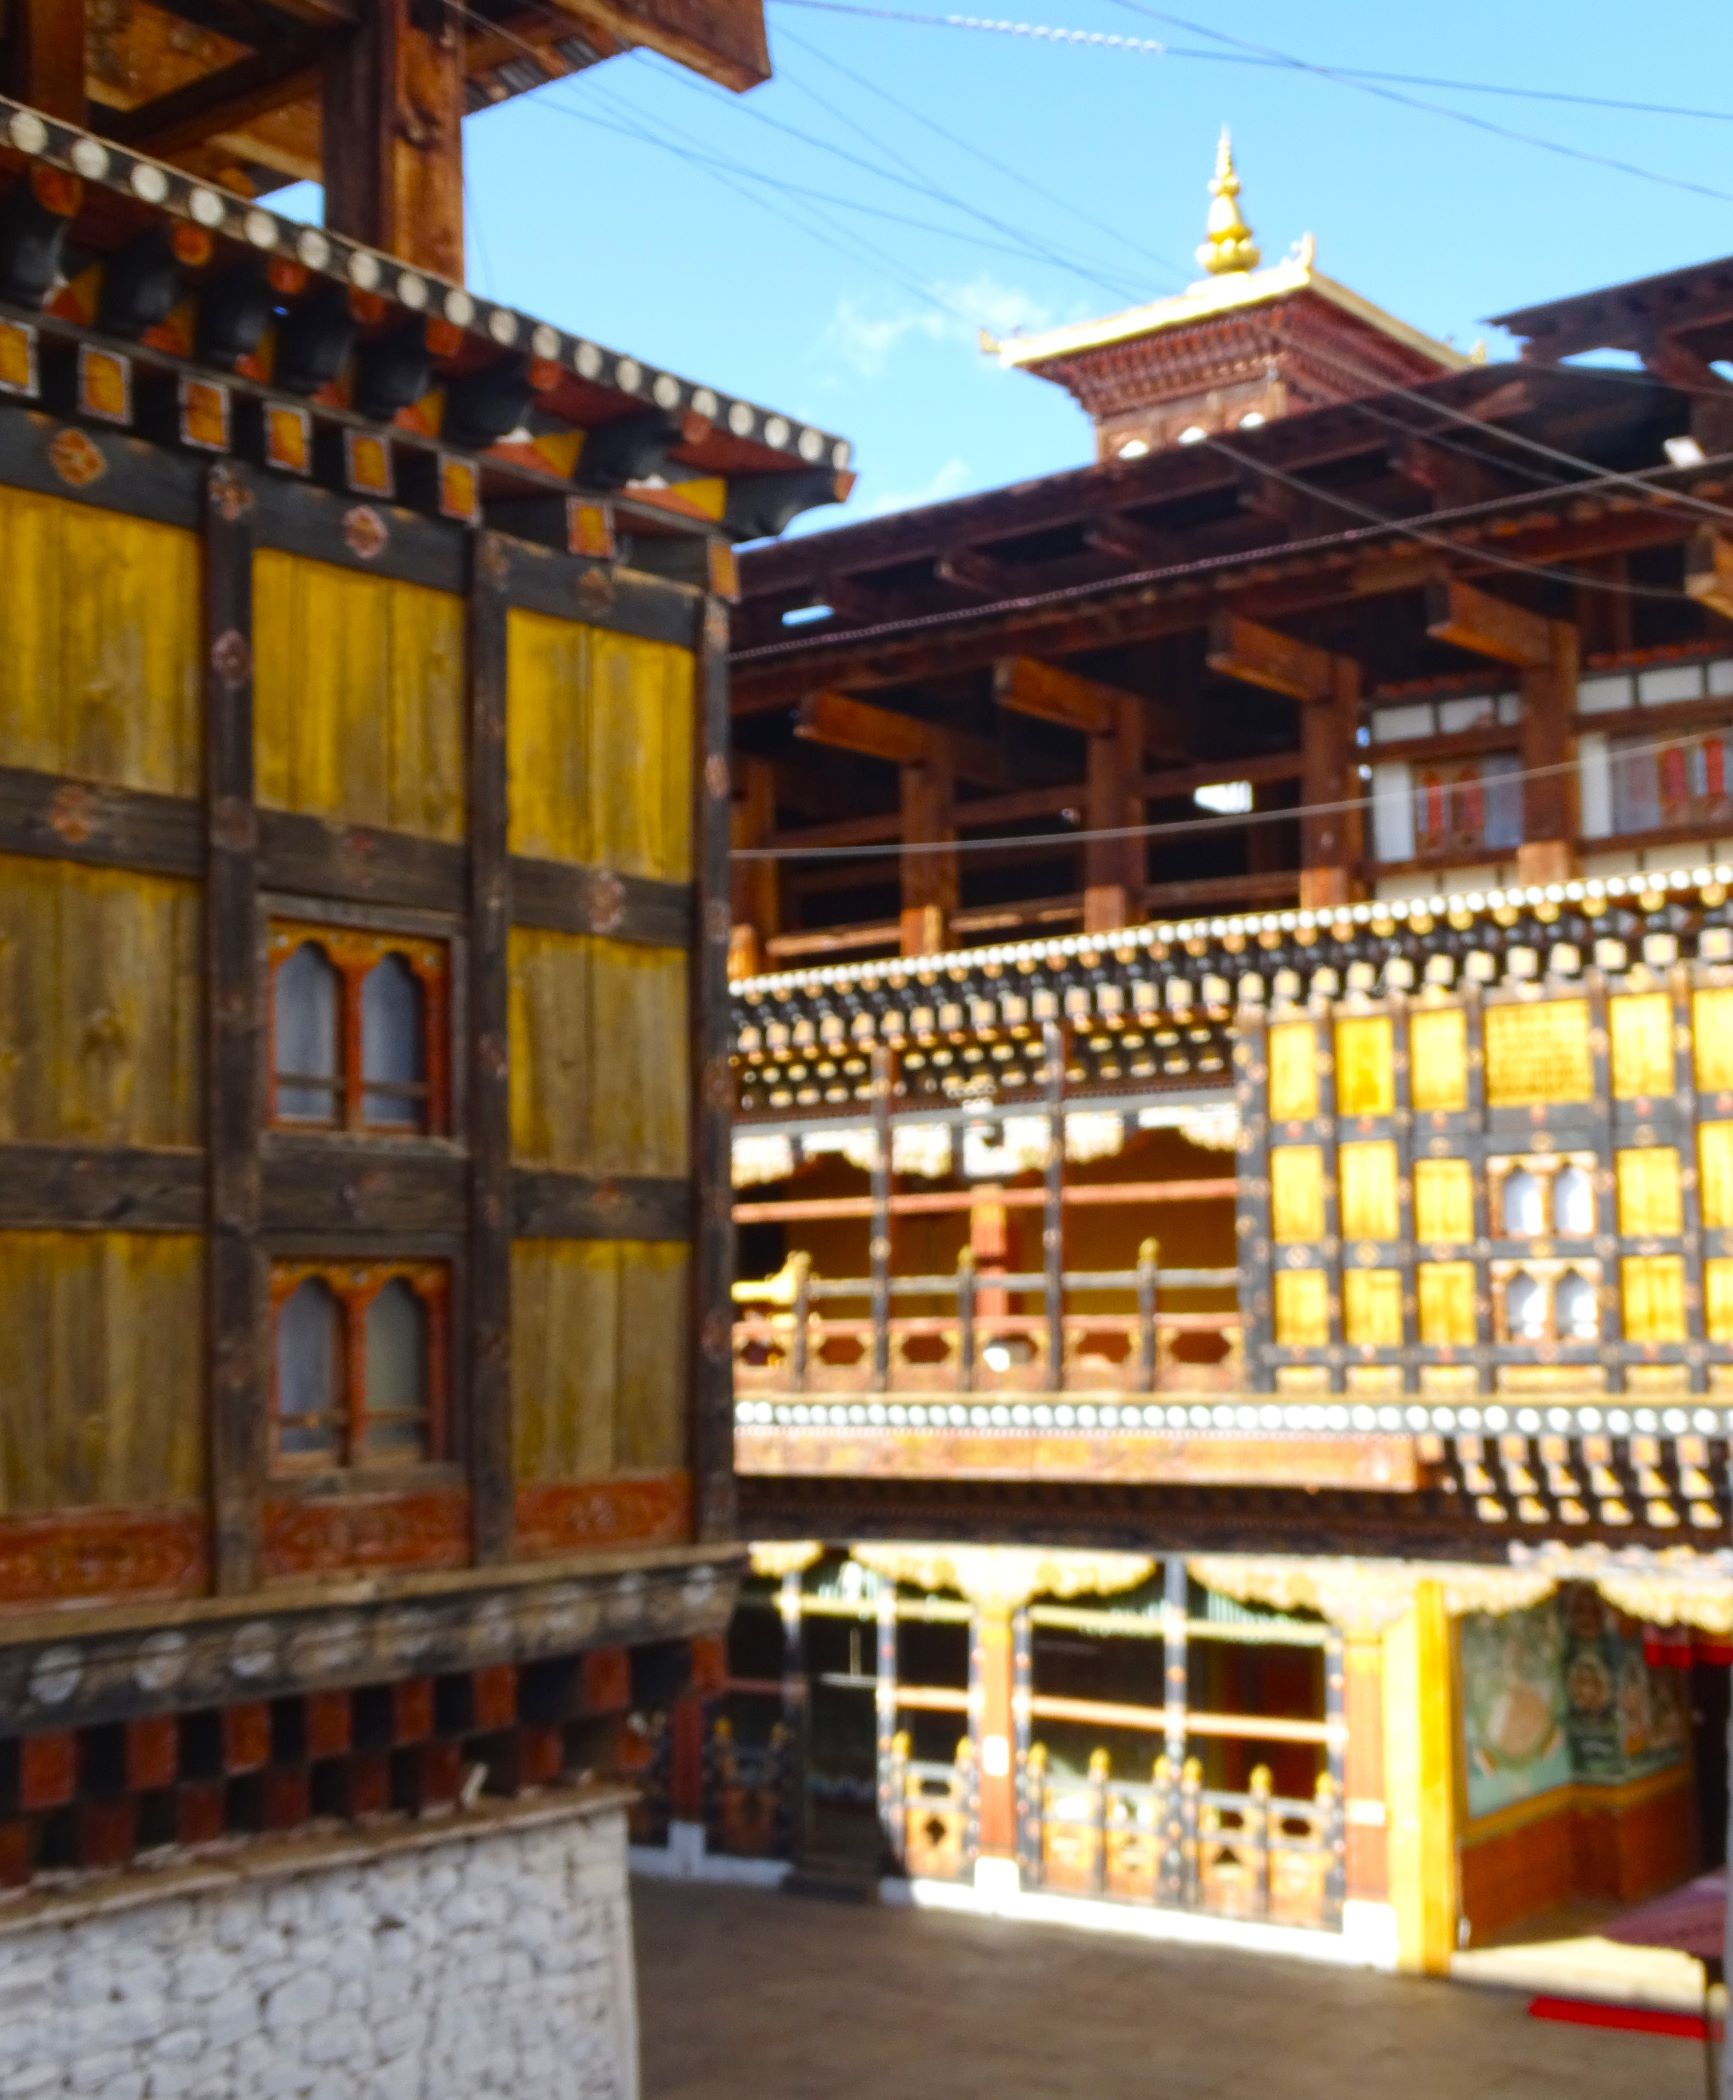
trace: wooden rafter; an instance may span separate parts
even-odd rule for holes
[[[994,674],[994,696],[999,706],[1092,736],[1104,736],[1113,731],[1125,702],[1134,697],[1103,683],[1029,656],[1019,656],[997,664]]]
[[[803,740],[880,759],[903,767],[944,762],[958,775],[988,785],[1002,784],[1006,766],[996,748],[988,740],[855,699],[844,693],[828,690],[808,695],[798,708],[794,734]]]
[[[1336,689],[1335,659],[1326,651],[1267,626],[1233,614],[1221,614],[1212,622],[1207,662],[1213,672],[1273,691],[1303,703],[1327,700]]]
[[[331,45],[328,38],[301,33],[252,53],[215,72],[200,75],[180,87],[104,119],[104,128],[115,138],[157,158],[173,158],[221,133],[243,129],[259,118],[318,94],[323,60]]]
[[[1549,621],[1542,615],[1455,579],[1434,585],[1428,592],[1427,634],[1432,638],[1519,669],[1547,664],[1550,650]]]

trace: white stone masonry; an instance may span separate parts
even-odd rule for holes
[[[143,1871],[86,1898],[32,1899],[24,1913],[0,1913],[0,2100],[505,2100],[638,2100],[637,2048],[624,1815],[616,1804],[478,1816],[359,1838],[273,1848],[153,1876]]]

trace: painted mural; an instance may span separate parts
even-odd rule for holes
[[[1567,1724],[1575,1776],[1590,1783],[1615,1784],[1674,1766],[1685,1757],[1688,1726],[1679,1672],[1649,1666],[1639,1625],[1624,1618],[1591,1588],[1573,1589],[1565,1599]]]
[[[1527,1610],[1500,1614],[1468,1614],[1461,1622],[1461,1671],[1467,1805],[1470,1820],[1477,1820],[1569,1783],[1574,1776],[1565,1689],[1566,1628],[1556,1598]]]

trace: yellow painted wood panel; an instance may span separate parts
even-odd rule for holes
[[[1310,1022],[1295,1021],[1272,1024],[1268,1034],[1269,1114],[1274,1122],[1306,1120],[1319,1114],[1319,1081],[1316,1031]]]
[[[695,664],[690,651],[520,609],[511,612],[508,633],[508,702],[509,838],[512,851],[672,881],[690,880],[692,771],[695,733]]]
[[[1277,1271],[1273,1281],[1274,1340],[1281,1346],[1319,1348],[1329,1345],[1330,1333],[1328,1275],[1322,1270]]]
[[[1473,1179],[1470,1161],[1458,1158],[1416,1160],[1413,1169],[1416,1241],[1424,1244],[1462,1242],[1473,1239]]]
[[[1394,1110],[1393,1024],[1387,1015],[1346,1017],[1336,1024],[1337,1111],[1341,1116],[1388,1115]]]
[[[1470,1346],[1476,1341],[1475,1274],[1473,1263],[1465,1262],[1419,1263],[1416,1268],[1419,1340],[1427,1346]]]
[[[1343,1143],[1338,1152],[1342,1237],[1393,1242],[1399,1235],[1399,1203],[1397,1150],[1393,1141]]]
[[[174,1146],[200,1143],[202,1095],[202,919],[199,887],[188,881],[0,855],[0,1140]]]
[[[1679,1256],[1626,1257],[1621,1263],[1621,1290],[1625,1339],[1630,1342],[1681,1342],[1686,1339],[1684,1262]]]
[[[1683,1204],[1680,1159],[1676,1149],[1665,1147],[1620,1149],[1615,1158],[1620,1233],[1633,1238],[1671,1237],[1683,1232]]]
[[[203,1242],[197,1235],[30,1232],[0,1233],[0,1514],[100,1505],[156,1506],[198,1498],[204,1485]]]
[[[1696,1087],[1705,1092],[1733,1092],[1733,987],[1711,987],[1698,990],[1693,996],[1692,1023]]]
[[[1592,1064],[1589,1039],[1589,1008],[1586,1000],[1549,1000],[1488,1006],[1484,1016],[1487,1101],[1493,1107],[1590,1100],[1592,1093]]]
[[[1455,1006],[1415,1010],[1410,1017],[1411,1103],[1416,1112],[1458,1112],[1466,1109],[1468,1102],[1467,1028],[1465,1011]]]
[[[1612,1090],[1617,1099],[1670,1096],[1674,1089],[1673,1008],[1671,996],[1663,991],[1614,997],[1608,1003]]]
[[[670,1469],[682,1463],[686,1452],[688,1257],[684,1246],[631,1242],[519,1241],[513,1249],[514,1335],[513,1355],[515,1462],[519,1479],[540,1482],[593,1478],[619,1471]]]
[[[1703,1123],[1699,1128],[1701,1213],[1703,1226],[1708,1229],[1733,1229],[1733,1122]]]
[[[1725,1344],[1733,1341],[1733,1259],[1713,1259],[1704,1263],[1706,1335],[1710,1341]]]
[[[1361,1346],[1400,1347],[1403,1337],[1401,1272],[1392,1269],[1358,1269],[1346,1271],[1343,1278],[1343,1310],[1344,1338],[1348,1343]]]
[[[1280,1244],[1313,1244],[1323,1239],[1325,1226],[1324,1176],[1322,1149],[1314,1146],[1279,1146],[1270,1152],[1271,1221],[1274,1240]]]
[[[510,1095],[513,1154],[523,1162],[597,1174],[684,1175],[689,1164],[688,973],[684,954],[553,931],[517,927],[510,936]]]
[[[201,586],[199,542],[191,531],[6,487],[0,498],[0,714],[5,763],[165,793],[196,795],[202,780]]]
[[[450,840],[462,837],[465,823],[464,774],[465,664],[463,603],[456,595],[385,577],[362,574],[275,550],[262,550],[254,557],[255,691],[258,800],[270,807]]]

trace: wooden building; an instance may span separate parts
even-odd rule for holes
[[[619,1771],[637,1708],[688,1715],[719,1675],[718,1641],[737,1579],[729,1360],[726,640],[734,545],[847,488],[842,441],[472,294],[461,281],[461,112],[525,82],[516,10],[413,5],[94,6],[9,7],[0,129],[0,1750],[0,2084],[60,2093],[111,2045],[237,2096],[299,2059],[327,2092],[394,2090],[635,2093]],[[757,8],[574,7],[548,70],[645,42],[741,87],[765,72]],[[459,1883],[471,1903],[414,1961],[442,2009],[406,2034],[384,1944]],[[203,1985],[254,2009],[172,2042],[188,1938],[211,1950]],[[329,223],[299,225],[247,192],[323,172]],[[78,1979],[113,1963],[112,2003]]]
[[[1075,1897],[1117,1900],[1143,1929],[1332,1933],[1344,1955],[1434,1968],[1545,1907],[1663,1886],[1725,1843],[1724,1742],[1686,1712],[1726,1713],[1728,1413],[1733,1394],[1733,814],[1725,759],[1733,706],[1733,391],[1716,366],[1733,340],[1733,270],[1723,263],[1512,315],[1520,362],[1468,360],[1317,274],[1314,247],[1262,269],[1224,143],[1199,286],[1131,313],[997,346],[1002,360],[1067,385],[1096,421],[1092,466],[752,552],[734,640],[737,1415],[745,1513],[759,1572],[734,1631],[732,1717],[714,1757],[711,1843],[831,1846],[839,1803],[877,1788],[877,1836],[911,1876],[1055,1916]],[[1563,363],[1601,344],[1637,351],[1640,371]]]

